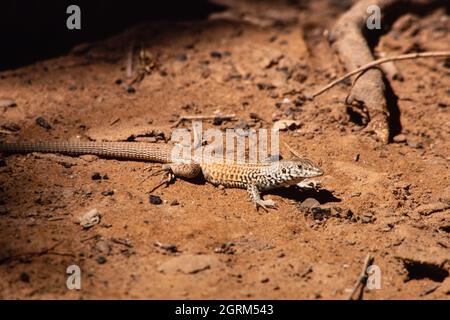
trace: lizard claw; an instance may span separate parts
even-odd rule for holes
[[[323,186],[322,185],[320,181],[313,180],[309,180],[307,179],[297,184],[298,187],[302,189],[319,189]]]
[[[148,193],[152,193],[153,192],[160,187],[165,184],[166,184],[166,188],[175,178],[175,175],[172,173],[166,170],[159,184],[157,185],[148,192]]]

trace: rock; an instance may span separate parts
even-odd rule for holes
[[[400,134],[398,135],[393,138],[393,142],[398,143],[405,143],[407,140],[406,136],[404,134]]]
[[[24,272],[23,271],[20,275],[19,280],[20,278],[20,281],[27,283],[31,282],[30,281],[30,277],[28,273]]]
[[[105,240],[99,240],[95,245],[95,250],[102,254],[106,255],[110,255],[112,249],[110,244],[109,241]]]
[[[7,98],[0,98],[0,108],[6,108],[13,107],[17,106],[16,102],[14,100]]]
[[[152,195],[149,196],[149,201],[151,204],[158,205],[162,203],[162,199],[158,196]]]
[[[375,221],[376,219],[374,215],[375,214],[370,213],[366,213],[361,216],[361,222],[364,223],[371,223]]]
[[[101,180],[101,178],[102,178],[100,173],[98,172],[96,172],[92,174],[91,179],[94,180]]]
[[[101,194],[104,196],[110,196],[114,195],[114,191],[112,190],[105,190],[107,191],[103,191]]]
[[[157,241],[153,244],[158,250],[158,251],[164,254],[175,254],[180,253],[176,244],[164,244],[158,241]]]
[[[1,127],[6,130],[13,132],[17,132],[21,130],[21,127],[15,123],[11,122],[9,122],[2,124]]]
[[[175,206],[179,205],[179,204],[178,200],[175,199],[170,202],[170,206]]]
[[[277,120],[273,125],[273,130],[276,130],[285,131],[289,129],[290,130],[294,130],[300,127],[301,126],[301,122],[300,121],[292,120]]]
[[[88,229],[99,223],[101,219],[101,213],[95,208],[77,218],[76,222],[80,224],[84,229]]]
[[[314,207],[312,208],[311,209],[312,215],[314,220],[322,220],[327,218],[331,216],[331,209],[329,208]]]
[[[38,117],[37,119],[36,117],[36,124],[37,124],[43,128],[47,130],[49,130],[53,127],[47,122],[47,120],[42,117]]]
[[[187,61],[187,55],[183,53],[182,54],[178,54],[176,57],[176,61],[177,60],[182,62]]]
[[[277,87],[270,83],[258,83],[257,86],[259,90],[271,90],[276,88]]]
[[[98,256],[96,260],[98,264],[103,264],[107,262],[107,261],[106,257],[102,256]]]
[[[299,205],[299,209],[303,211],[309,212],[312,208],[319,207],[320,207],[320,205],[319,201],[314,198],[307,198]]]
[[[407,145],[411,147],[412,148],[418,149],[423,148],[423,146],[422,142],[412,139],[408,139],[407,141]]]
[[[442,211],[446,210],[450,208],[450,204],[441,202],[435,202],[433,203],[425,204],[420,206],[415,209],[415,212],[421,215],[427,216],[433,213]]]
[[[218,59],[222,57],[222,53],[221,53],[217,51],[213,51],[209,53],[211,54],[209,55],[213,58],[214,58]]]
[[[230,254],[234,254],[236,251],[235,247],[234,249],[235,244],[232,242],[226,242],[215,248],[214,251],[216,253]]]
[[[210,255],[196,255],[188,254],[184,255],[170,259],[163,263],[158,267],[158,271],[165,274],[172,274],[177,272],[181,272],[187,274],[193,274],[217,267],[221,264],[217,257]]]
[[[88,162],[92,162],[98,160],[98,156],[92,155],[80,155],[79,158],[83,160]]]

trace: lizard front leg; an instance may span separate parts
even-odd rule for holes
[[[260,195],[260,191],[256,185],[250,185],[246,188],[250,196],[250,198],[253,202],[255,204],[256,208],[261,207],[267,211],[268,208],[276,208],[276,203],[272,200],[263,200]]]

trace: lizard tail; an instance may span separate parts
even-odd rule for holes
[[[0,144],[0,153],[12,154],[17,153],[29,153],[33,152],[52,153],[57,153],[75,156],[89,154],[107,158],[116,158],[134,160],[150,161],[164,163],[171,163],[171,153],[172,147],[168,145],[136,142],[56,142],[48,141],[46,142],[24,142]]]

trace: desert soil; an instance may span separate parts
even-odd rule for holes
[[[68,54],[0,73],[1,141],[74,140],[131,140],[165,143],[179,115],[236,114],[237,121],[204,122],[204,128],[270,128],[279,119],[297,120],[298,127],[281,132],[281,140],[323,166],[322,189],[304,192],[294,188],[271,192],[263,196],[278,202],[278,210],[256,211],[243,189],[219,189],[200,180],[180,180],[151,194],[162,198],[162,204],[151,204],[148,191],[159,182],[158,164],[102,159],[92,156],[73,157],[38,153],[3,157],[0,175],[0,299],[77,299],[110,298],[155,299],[167,298],[346,299],[360,273],[366,256],[371,253],[380,272],[380,289],[364,290],[364,299],[448,299],[450,295],[450,170],[450,61],[440,58],[395,63],[403,79],[389,80],[393,93],[390,99],[395,135],[392,143],[383,146],[359,121],[358,112],[344,105],[351,83],[341,84],[312,101],[304,101],[303,95],[326,84],[345,72],[327,39],[327,33],[348,6],[321,0],[302,5],[227,1],[231,9],[244,14],[217,14],[205,20],[143,23],[102,41],[78,46]],[[381,38],[374,51],[390,55],[419,51],[450,49],[450,18],[442,7],[416,14],[405,12]],[[132,38],[136,42],[135,57],[142,47],[151,54],[154,63],[142,81],[127,89],[126,64]],[[67,266],[77,265],[81,268],[82,290],[67,290]],[[95,207],[102,215],[99,223],[86,229],[73,221]],[[320,201],[319,209],[307,208],[312,199],[301,205],[307,197]],[[292,157],[282,144],[281,151],[285,158]],[[189,122],[178,126],[189,128]]]

